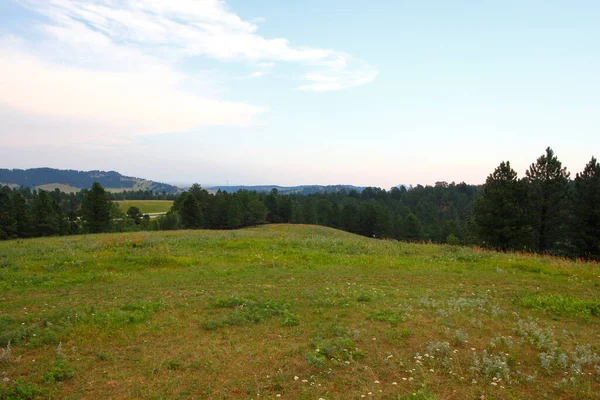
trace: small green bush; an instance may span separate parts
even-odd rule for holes
[[[446,239],[446,242],[448,245],[457,246],[460,244],[460,239],[452,233],[448,235]]]
[[[398,325],[399,323],[404,321],[405,316],[402,312],[390,309],[385,309],[383,310],[375,311],[369,314],[368,319],[381,322],[385,322],[394,325]]]
[[[11,385],[7,387],[0,386],[0,400],[31,400],[42,399],[47,398],[44,390],[40,388],[35,384],[18,379]]]
[[[47,383],[53,383],[60,382],[74,378],[74,369],[65,359],[61,357],[51,364],[51,368],[45,375],[44,373],[43,380]]]

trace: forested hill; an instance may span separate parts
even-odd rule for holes
[[[62,191],[69,192],[75,192],[82,189],[89,189],[94,182],[98,182],[106,189],[112,191],[117,191],[130,190],[134,191],[143,190],[151,190],[155,192],[165,192],[171,194],[181,192],[178,187],[171,185],[140,178],[124,176],[115,171],[89,171],[67,170],[48,168],[33,168],[31,169],[0,169],[0,184],[15,186],[21,186],[51,190],[58,188]]]
[[[364,188],[364,187],[349,185],[326,185],[328,186],[318,185],[282,186],[272,185],[257,185],[255,186],[215,186],[207,188],[211,192],[215,192],[219,190],[230,193],[234,193],[241,190],[255,191],[261,193],[267,193],[275,189],[277,190],[279,194],[299,194],[306,195],[324,193],[335,193],[344,190],[346,191],[355,190],[360,193]]]

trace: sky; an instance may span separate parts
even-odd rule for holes
[[[454,0],[298,0],[0,0],[0,168],[48,167],[84,170],[116,170],[123,174],[177,184],[230,185],[281,184],[349,184],[387,188],[400,184],[433,184],[437,181],[483,183],[496,166],[507,159],[520,176],[550,146],[574,177],[594,155],[600,158],[600,2],[593,0]]]

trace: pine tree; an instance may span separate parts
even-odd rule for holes
[[[181,203],[181,207],[179,211],[181,218],[183,227],[189,229],[199,229],[203,227],[203,214],[198,201],[193,194],[189,192],[182,194],[183,198]]]
[[[227,229],[236,229],[242,226],[244,214],[243,209],[236,197],[235,196],[231,198],[227,212]]]
[[[94,182],[91,189],[85,193],[82,205],[82,213],[86,228],[89,233],[95,233],[106,232],[110,230],[111,222],[111,202],[108,195],[102,186],[98,182]]]
[[[9,239],[15,237],[17,232],[17,222],[15,212],[13,205],[13,197],[10,189],[7,185],[3,187],[0,187],[0,239]]]
[[[493,248],[504,250],[511,249],[526,249],[535,245],[532,237],[531,226],[526,215],[526,191],[525,182],[518,180],[517,174],[511,167],[509,162],[503,162],[487,178],[483,193],[477,200],[474,206],[474,218],[478,236],[482,243]]]
[[[126,213],[127,217],[133,219],[133,220],[137,226],[141,223],[143,214],[142,214],[140,209],[139,208],[135,206],[130,206]]]
[[[589,257],[600,259],[600,163],[593,157],[586,166],[583,172],[576,175],[575,181],[574,222],[574,231],[575,241],[579,254]]]
[[[31,222],[30,207],[27,203],[27,201],[23,195],[19,192],[15,192],[13,195],[13,206],[14,214],[16,221],[17,232],[17,236],[22,237],[28,237],[31,232]]]
[[[533,227],[537,235],[537,250],[541,252],[561,252],[566,251],[568,244],[568,234],[570,223],[568,188],[570,174],[555,155],[552,149],[548,147],[545,154],[537,159],[536,163],[532,164],[526,173],[529,184],[529,201],[528,208],[531,212]]]
[[[40,190],[37,195],[33,203],[33,219],[34,231],[36,236],[50,236],[59,234],[61,227],[61,215],[57,212],[58,208],[54,200],[48,192],[44,190]]]
[[[410,241],[417,241],[423,238],[423,232],[421,222],[418,217],[414,214],[410,212],[405,219],[403,226],[403,238]]]

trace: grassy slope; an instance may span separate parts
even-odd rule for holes
[[[171,200],[124,200],[122,201],[117,201],[121,209],[126,212],[131,206],[135,206],[139,208],[142,213],[147,213],[168,212],[174,202]]]
[[[76,193],[82,190],[81,188],[74,187],[66,184],[52,183],[48,184],[45,184],[34,187],[39,190],[53,191],[58,188],[61,192],[68,193]]]
[[[268,398],[309,399],[360,398],[469,399],[485,397],[503,399],[538,398],[593,399],[600,390],[600,371],[596,370],[600,325],[600,317],[593,314],[600,290],[600,269],[597,264],[570,262],[552,258],[492,253],[464,248],[409,244],[363,238],[324,227],[276,225],[236,231],[191,231],[96,235],[0,242],[0,343],[12,342],[11,356],[0,360],[0,394],[27,388],[60,398]],[[568,357],[565,367],[555,360],[545,370],[538,355],[547,352],[558,360],[561,351]],[[577,358],[587,357],[592,365],[583,365],[583,375],[572,372]],[[471,370],[475,353],[482,362],[477,370]],[[574,351],[576,344],[594,346]],[[504,379],[494,383],[496,374]]]

